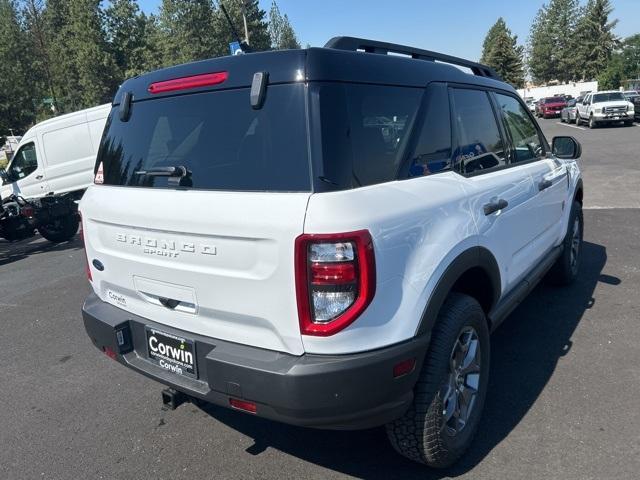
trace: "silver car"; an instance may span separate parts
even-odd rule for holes
[[[561,122],[576,123],[577,115],[577,102],[583,100],[579,97],[578,99],[572,99],[567,102],[567,106],[562,109],[560,117]]]

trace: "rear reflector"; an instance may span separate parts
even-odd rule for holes
[[[228,77],[228,72],[217,72],[215,73],[211,73],[192,76],[184,77],[163,81],[153,83],[149,85],[148,90],[149,93],[154,94],[189,89],[220,84],[226,81]]]
[[[229,398],[229,402],[231,406],[236,409],[244,411],[250,413],[255,414],[257,410],[257,406],[255,403],[243,400],[233,398]]]
[[[412,372],[416,364],[416,358],[412,358],[403,361],[395,365],[393,369],[393,374],[394,378],[403,376]]]
[[[77,214],[80,216],[80,237],[84,247],[85,259],[85,272],[87,277],[90,282],[92,282],[92,274],[91,269],[89,265],[87,253],[86,248],[86,243],[84,233],[84,223],[82,217],[80,213]]]
[[[110,358],[114,360],[116,360],[117,356],[116,352],[110,347],[106,346],[107,347],[103,347],[103,352]]]

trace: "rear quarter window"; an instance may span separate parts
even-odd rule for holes
[[[316,85],[313,96],[318,98],[321,121],[321,136],[317,140],[321,143],[323,178],[340,189],[346,189],[388,182],[396,179],[423,94],[423,89],[372,85],[327,83]]]

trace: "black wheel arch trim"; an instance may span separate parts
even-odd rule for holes
[[[473,268],[481,268],[490,278],[493,296],[489,311],[497,304],[501,294],[501,279],[499,267],[492,253],[484,247],[476,246],[468,249],[457,256],[447,267],[437,283],[428,300],[416,332],[416,336],[431,332],[437,319],[441,307],[457,281],[461,278],[464,273]]]

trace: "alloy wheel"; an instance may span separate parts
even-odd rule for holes
[[[466,326],[459,334],[451,353],[448,376],[441,390],[443,408],[442,415],[442,428],[449,436],[455,436],[464,429],[473,411],[476,401],[480,384],[481,364],[481,348],[478,335],[474,327]]]

